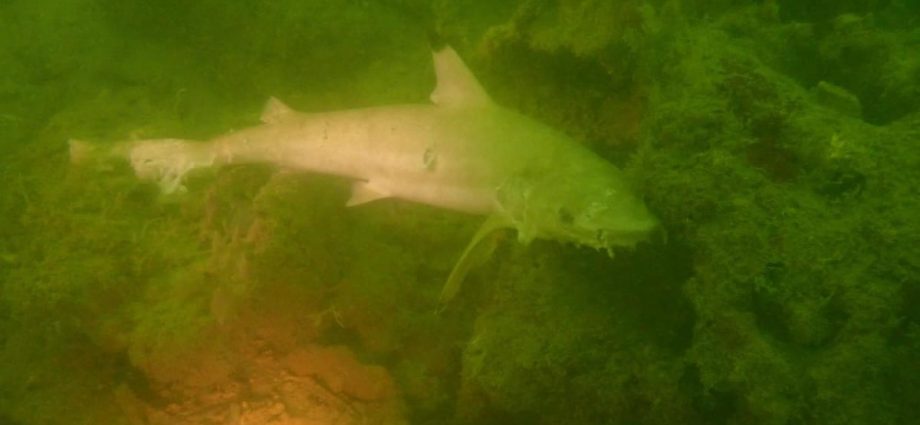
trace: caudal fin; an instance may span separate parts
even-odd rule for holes
[[[216,163],[217,155],[213,144],[179,139],[152,139],[132,142],[126,151],[125,156],[134,170],[137,177],[144,180],[155,181],[159,184],[162,192],[167,194],[186,191],[183,183],[188,173],[193,170],[210,167]]]

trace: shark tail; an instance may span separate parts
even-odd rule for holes
[[[78,165],[95,165],[105,167],[106,162],[112,160],[122,160],[127,158],[131,148],[131,142],[127,142],[117,143],[113,145],[101,145],[77,139],[68,139],[68,145],[69,157],[71,164]]]
[[[186,191],[183,183],[189,172],[195,169],[210,167],[216,163],[217,155],[212,144],[180,139],[156,139],[133,141],[100,146],[77,139],[68,140],[70,163],[77,165],[96,166],[104,169],[109,160],[126,160],[132,168],[139,179],[157,182],[162,192],[167,194]]]
[[[162,192],[166,194],[185,191],[184,181],[188,173],[196,169],[207,168],[217,164],[219,154],[212,143],[180,139],[152,139],[131,142],[124,155],[134,170],[137,177],[143,180],[156,181],[159,185]]]

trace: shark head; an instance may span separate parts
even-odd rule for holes
[[[546,223],[547,231],[553,233],[556,238],[567,240],[576,244],[605,250],[612,256],[614,247],[632,247],[638,243],[647,239],[658,227],[658,222],[649,212],[643,203],[634,194],[607,187],[593,194],[590,198],[586,195],[579,198],[576,190],[569,199],[563,199],[555,201],[556,211],[555,223],[547,217]]]
[[[631,247],[648,238],[659,227],[658,222],[640,199],[629,188],[619,170],[612,165],[602,161],[579,162],[584,167],[576,168],[561,167],[540,175],[524,173],[506,182],[498,191],[500,208],[518,232],[520,242],[527,243],[536,238],[557,240],[607,251],[612,257],[614,247]]]

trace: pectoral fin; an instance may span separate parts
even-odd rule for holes
[[[463,280],[470,269],[485,262],[494,251],[496,244],[487,238],[495,231],[509,226],[507,220],[497,215],[493,215],[488,217],[477,231],[453,268],[440,294],[438,312],[443,311],[460,290]]]

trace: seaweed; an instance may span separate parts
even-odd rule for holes
[[[311,394],[355,418],[362,411],[375,423],[905,423],[917,415],[920,345],[919,156],[914,146],[920,132],[916,7],[911,2],[669,1],[508,1],[176,2],[75,0],[0,3],[0,65],[0,179],[0,423],[175,423],[180,420],[279,420],[309,413]],[[608,256],[546,241],[520,247],[511,236],[501,238],[493,260],[473,272],[454,309],[435,316],[437,293],[457,254],[479,223],[473,217],[392,201],[345,209],[346,182],[338,178],[285,174],[262,166],[241,166],[193,175],[186,196],[161,197],[151,185],[136,182],[126,165],[69,166],[64,140],[74,136],[100,143],[160,135],[201,138],[255,123],[263,99],[275,94],[306,111],[425,100],[432,84],[426,41],[429,31],[461,52],[496,100],[564,130],[624,169],[665,228],[668,237]],[[306,361],[347,369],[350,381],[304,367]]]

